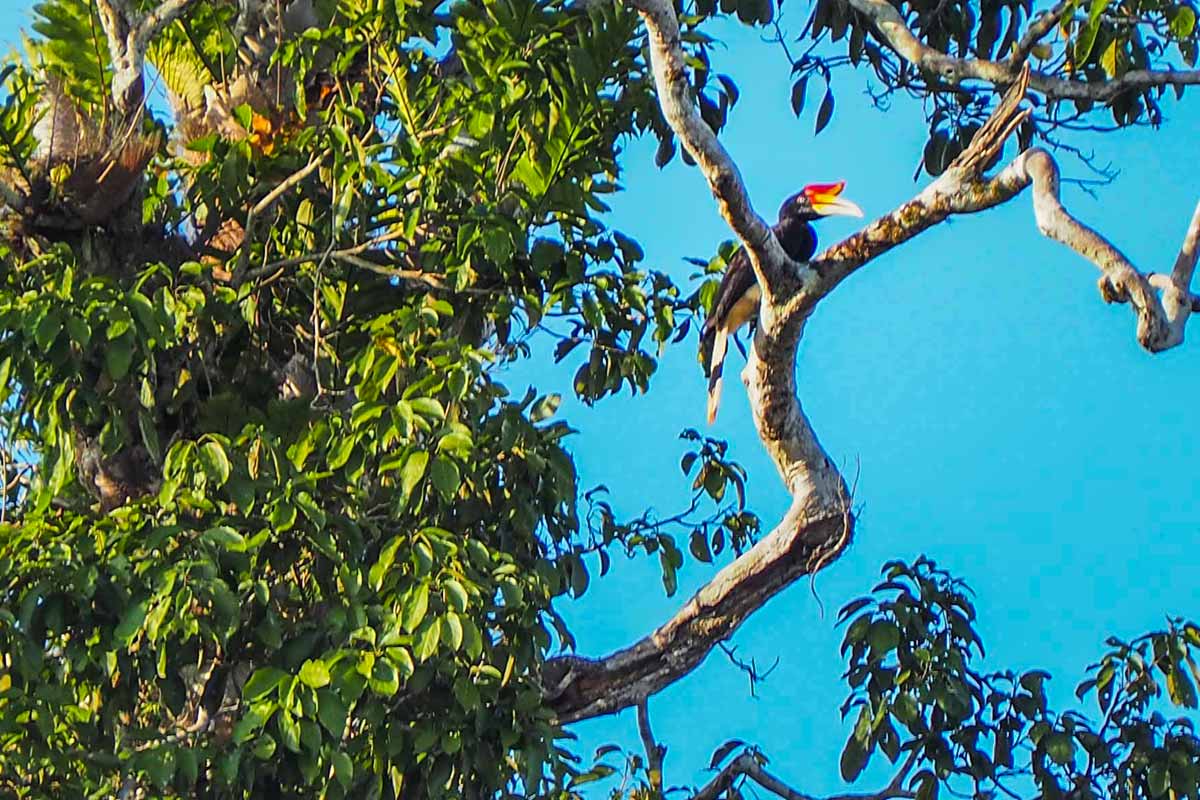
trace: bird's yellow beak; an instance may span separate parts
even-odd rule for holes
[[[864,213],[858,205],[840,197],[845,185],[844,180],[835,183],[825,184],[811,184],[802,189],[815,212],[823,216],[842,215],[842,216],[863,217]]]

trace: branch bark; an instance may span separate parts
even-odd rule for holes
[[[952,57],[923,43],[908,27],[903,17],[887,0],[846,0],[850,6],[868,18],[878,32],[883,42],[898,55],[927,74],[936,75],[946,82],[955,85],[971,79],[981,80],[997,86],[1006,86],[1015,82],[1022,66],[1019,60],[998,61]],[[1117,79],[1101,82],[1089,82],[1063,79],[1040,71],[1030,72],[1030,87],[1047,98],[1107,102],[1127,91],[1141,91],[1162,86],[1200,85],[1200,70],[1140,70],[1130,70]],[[1021,42],[1030,49],[1037,40],[1026,42]],[[1045,20],[1034,21],[1034,27]]]

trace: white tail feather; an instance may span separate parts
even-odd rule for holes
[[[718,327],[715,333],[709,368],[709,381],[707,411],[707,419],[709,424],[714,424],[719,407],[722,388],[723,369],[728,343],[728,331],[723,327]]]

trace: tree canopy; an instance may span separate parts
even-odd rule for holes
[[[846,276],[929,227],[1031,191],[1040,228],[1100,267],[1102,297],[1134,308],[1140,344],[1153,353],[1179,345],[1191,310],[1200,212],[1171,275],[1142,272],[1059,203],[1057,165],[1041,145],[1162,119],[1161,106],[1198,82],[1196,10],[1188,1],[1073,2],[1036,10],[1031,2],[819,0],[806,9],[800,37],[784,35],[774,0],[668,3],[663,0],[464,0],[460,2],[48,0],[35,6],[34,34],[4,68],[0,137],[0,765],[0,794],[16,797],[573,797],[593,780],[625,772],[618,794],[661,796],[664,751],[651,732],[646,698],[683,677],[772,596],[839,557],[855,532],[848,491],[796,401],[795,357],[805,318]],[[897,778],[872,797],[933,798],[942,790],[1053,797],[1200,797],[1200,741],[1178,707],[1196,708],[1198,626],[1182,618],[1130,642],[1114,639],[1079,689],[1080,709],[1052,709],[1038,673],[981,673],[973,604],[961,583],[925,559],[886,564],[883,583],[844,610],[850,732],[840,770],[853,781],[873,756],[897,764]],[[619,519],[602,493],[580,485],[556,394],[510,394],[498,367],[536,356],[537,337],[556,337],[555,359],[573,364],[575,393],[592,404],[625,389],[648,394],[664,349],[689,346],[737,243],[747,248],[765,299],[745,378],[759,432],[795,502],[782,522],[768,527],[745,505],[745,474],[722,442],[688,430],[682,467],[696,500],[676,517]],[[738,99],[735,66],[706,31],[723,14],[764,29],[793,65],[792,109],[825,127],[841,74],[870,70],[882,105],[906,94],[926,101],[928,186],[910,202],[804,265],[790,262],[758,215],[718,137]],[[660,166],[678,155],[704,175],[736,237],[687,286],[648,266],[641,244],[606,223],[606,198],[620,189],[622,147],[635,137],[656,136]],[[701,591],[643,642],[593,659],[556,610],[605,574],[612,556],[635,551],[658,557],[668,594],[685,559],[727,562]],[[574,753],[564,725],[637,706],[645,754]],[[790,798],[753,744],[733,741],[714,754],[715,780],[685,796],[736,798],[747,780]],[[1015,134],[1017,158],[988,177]]]

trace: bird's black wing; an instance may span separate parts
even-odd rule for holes
[[[719,285],[712,310],[705,322],[701,336],[706,336],[716,329],[717,325],[724,320],[738,300],[756,284],[756,278],[748,254],[744,248],[740,248],[731,259]]]

